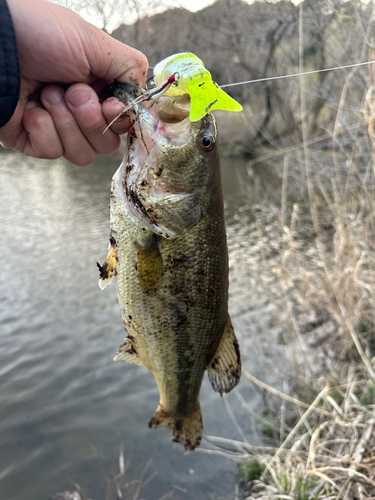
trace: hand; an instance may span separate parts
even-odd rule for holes
[[[118,149],[120,144],[119,134],[126,132],[131,127],[127,118],[119,119],[103,136],[103,131],[111,120],[116,117],[124,106],[115,98],[108,99],[101,106],[98,95],[112,79],[144,87],[147,71],[147,59],[142,53],[115,40],[70,10],[43,0],[7,0],[13,20],[17,39],[20,62],[21,80],[20,98],[13,117],[0,131],[0,141],[4,147],[13,148],[29,156],[54,159],[61,156],[78,165],[86,165],[92,162],[97,154],[110,155]]]

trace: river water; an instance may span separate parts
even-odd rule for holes
[[[118,165],[118,159],[100,159],[87,168],[75,167],[62,160],[44,161],[24,157],[15,153],[2,153],[0,157],[0,477],[0,500],[46,500],[58,491],[75,490],[75,483],[93,500],[105,500],[106,479],[118,473],[118,452],[123,445],[125,459],[132,458],[126,478],[130,481],[139,477],[139,472],[149,459],[153,459],[147,474],[157,473],[142,491],[141,499],[157,500],[169,491],[174,491],[174,499],[232,498],[235,484],[234,465],[228,459],[199,452],[185,453],[181,446],[172,442],[170,429],[150,430],[147,424],[158,404],[158,392],[152,375],[145,369],[112,361],[115,352],[123,341],[124,333],[114,284],[102,292],[98,286],[97,260],[102,261],[106,255],[109,231],[109,200],[110,180]],[[256,227],[249,189],[254,181],[248,176],[245,160],[223,160],[222,168],[231,274],[230,309],[242,350],[244,368],[268,383],[280,381],[287,366],[284,346],[277,344],[279,328],[272,320],[273,305],[257,291],[257,279],[252,256],[256,250]],[[205,434],[241,439],[226,409],[225,401],[213,392],[206,376],[200,393]],[[255,424],[233,393],[227,399],[249,442],[259,442]],[[261,407],[261,398],[244,376],[238,389],[253,411]]]

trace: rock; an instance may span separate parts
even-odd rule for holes
[[[76,491],[72,492],[65,491],[65,492],[58,493],[49,499],[50,500],[81,500],[81,498],[80,494]]]

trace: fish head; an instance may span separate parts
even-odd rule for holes
[[[130,117],[133,125],[128,135],[127,151],[122,165],[123,173],[122,178],[124,195],[130,211],[140,226],[168,239],[173,239],[183,234],[199,222],[207,212],[211,200],[220,181],[220,162],[217,130],[214,118],[210,113],[195,123],[189,120],[190,102],[189,95],[174,97],[162,97],[153,106],[143,103],[130,110]]]

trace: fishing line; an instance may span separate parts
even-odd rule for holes
[[[269,77],[222,85],[218,87],[223,88],[232,87],[236,86],[273,80],[290,78],[294,77],[314,74],[331,71],[351,68],[374,64],[375,64],[375,60],[327,68],[291,74]],[[152,89],[143,90],[143,94],[130,104],[124,107],[122,111],[110,122],[103,132],[103,134],[108,130],[121,115],[136,104],[146,100],[154,99],[155,100],[162,96],[173,83],[177,85],[177,81],[180,75],[176,73],[167,79],[167,81]],[[147,80],[147,82],[152,79],[152,77]]]
[[[341,66],[326,68],[315,70],[304,72],[285,75],[269,77],[234,83],[230,84],[220,85],[220,88],[223,88],[247,84],[273,80],[289,78],[293,77],[306,75],[313,74],[330,71],[344,69],[357,67],[371,64],[375,64],[375,60],[371,61],[357,63]]]

